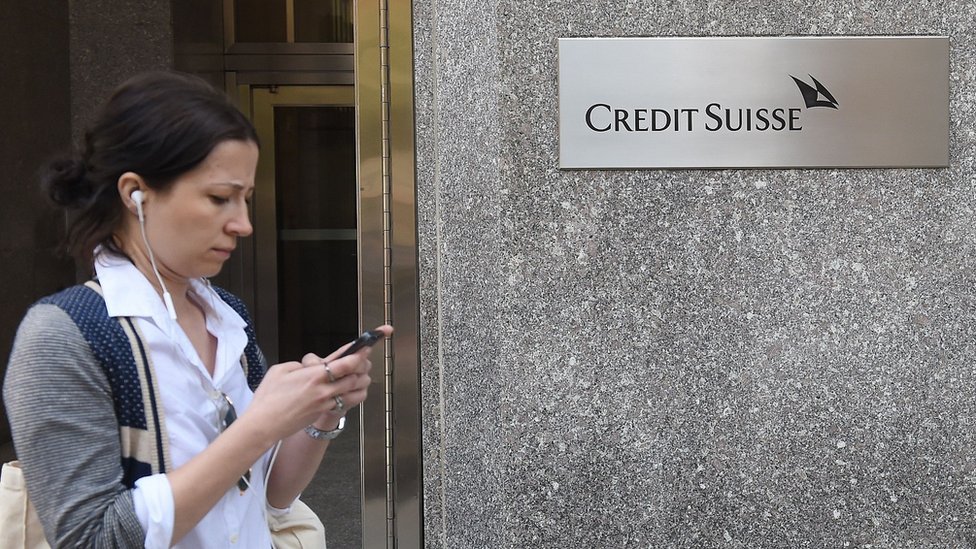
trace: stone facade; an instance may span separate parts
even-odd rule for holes
[[[974,301],[976,224],[976,4],[969,2],[584,1],[484,2],[429,0],[414,2],[423,411],[425,541],[426,547],[962,547],[976,544],[974,481],[976,434],[976,305]],[[950,39],[950,165],[949,169],[559,171],[558,167],[557,38],[579,36],[753,36],[758,35],[947,35]]]

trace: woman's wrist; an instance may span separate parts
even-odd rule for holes
[[[314,424],[307,426],[304,430],[307,435],[316,440],[323,440],[328,441],[336,438],[343,432],[345,423],[345,416],[340,417],[335,427],[331,428],[319,428]]]
[[[244,432],[243,437],[248,440],[258,441],[258,447],[269,448],[278,441],[278,437],[272,428],[257,419],[252,417],[245,412],[238,421],[235,421],[233,425],[227,428],[226,432],[237,431]]]
[[[322,414],[324,415],[315,421],[309,426],[321,431],[332,431],[338,428],[340,421],[343,416],[334,416],[330,414]]]

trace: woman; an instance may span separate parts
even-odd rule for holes
[[[253,342],[253,330],[238,299],[207,284],[206,278],[218,273],[239,240],[253,232],[248,215],[260,147],[252,125],[222,95],[197,78],[173,73],[148,73],[129,80],[116,90],[87,134],[81,155],[54,162],[41,178],[54,202],[75,212],[67,237],[74,253],[93,264],[97,284],[73,288],[41,301],[30,309],[18,330],[3,390],[16,448],[28,490],[50,543],[56,547],[250,547],[267,549],[271,544],[265,513],[284,514],[313,476],[344,414],[366,398],[370,378],[369,347],[343,358],[307,355],[300,361],[267,366]],[[270,450],[280,440],[281,446],[265,487]],[[378,328],[388,337],[393,328]]]

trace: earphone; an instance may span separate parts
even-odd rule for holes
[[[153,252],[146,235],[144,213],[143,209],[144,193],[141,189],[136,189],[131,192],[130,197],[135,204],[140,225],[141,234],[148,253],[153,271],[159,283],[163,293],[163,299],[171,320],[177,320],[175,308],[171,296],[166,287],[156,265]]]
[[[140,223],[144,223],[144,217],[142,205],[144,198],[144,193],[140,189],[136,189],[130,194],[130,198],[132,199],[135,204],[137,209],[137,213]]]

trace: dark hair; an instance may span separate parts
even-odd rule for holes
[[[128,170],[140,175],[151,189],[165,190],[176,178],[198,166],[220,142],[235,140],[259,142],[251,122],[223,94],[198,77],[174,72],[149,72],[130,78],[115,90],[85,135],[83,148],[66,157],[54,160],[41,171],[41,183],[52,201],[74,213],[69,222],[66,239],[69,251],[80,260],[90,261],[93,249],[100,244],[110,251],[121,254],[112,236],[121,222],[124,206],[117,190],[118,178]]]

